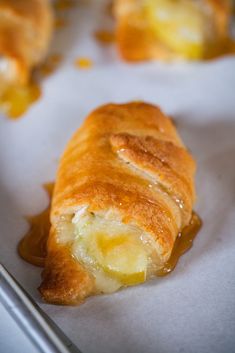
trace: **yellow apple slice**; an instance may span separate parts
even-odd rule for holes
[[[172,50],[179,54],[179,56],[191,59],[199,59],[203,56],[205,47],[205,27],[207,18],[203,11],[196,2],[189,0],[149,0],[146,8],[148,16],[152,24],[152,27],[158,39]]]
[[[138,239],[135,239],[129,235],[115,235],[109,236],[98,232],[95,236],[92,247],[90,250],[103,270],[104,272],[117,279],[124,285],[132,285],[144,282],[146,278],[147,264],[147,255]]]
[[[94,276],[96,280],[97,285],[101,291],[112,292],[114,287],[119,288],[123,285],[132,285],[144,282],[146,278],[148,259],[149,254],[146,247],[140,239],[141,233],[135,226],[125,224],[101,217],[92,215],[83,209],[76,214],[73,219],[75,239],[73,246],[73,252],[74,256],[93,269]]]

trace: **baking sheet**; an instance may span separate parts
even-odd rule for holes
[[[0,337],[0,351],[8,353],[9,352],[14,353],[18,353],[19,351],[19,347],[22,347],[24,350],[24,352],[36,353],[40,353],[24,334],[17,324],[9,314],[2,304],[0,302],[0,308],[1,322],[5,324],[1,324]],[[10,336],[14,336],[14,340],[10,339],[5,339]]]
[[[235,58],[229,57],[206,63],[193,64],[177,63],[173,64],[155,63],[128,65],[120,61],[113,47],[101,47],[94,39],[93,34],[95,30],[109,26],[111,21],[104,12],[105,1],[78,2],[77,7],[66,11],[68,26],[57,31],[51,52],[63,54],[64,59],[58,71],[43,82],[43,98],[20,120],[12,121],[0,116],[0,212],[1,236],[0,258],[3,263],[46,312],[84,353],[115,352],[178,353],[235,352],[235,169]],[[54,306],[42,303],[36,288],[40,282],[40,269],[26,263],[17,256],[16,249],[17,243],[29,227],[23,216],[37,213],[47,206],[48,198],[41,184],[54,180],[59,157],[72,133],[77,129],[86,115],[98,105],[109,102],[125,102],[138,99],[145,100],[161,106],[164,111],[175,118],[181,136],[198,161],[197,186],[198,198],[196,208],[203,220],[203,226],[191,250],[183,256],[174,272],[167,277],[154,280],[146,284],[126,289],[112,295],[106,295],[90,298],[81,307],[70,307]],[[72,63],[78,57],[88,57],[94,61],[91,70],[77,70]]]

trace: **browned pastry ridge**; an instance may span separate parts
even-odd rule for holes
[[[0,71],[0,79],[10,83],[23,84],[27,83],[33,68],[42,62],[45,57],[52,34],[53,20],[53,14],[49,0],[0,0],[0,58],[3,62]]]
[[[112,292],[124,285],[136,284],[156,275],[156,270],[162,267],[171,254],[178,233],[190,222],[195,196],[194,184],[195,162],[179,137],[171,120],[161,112],[159,108],[150,104],[133,102],[126,104],[107,104],[91,113],[69,142],[60,161],[51,208],[51,228],[48,244],[48,253],[43,274],[43,281],[39,289],[45,301],[61,304],[75,304],[81,302],[87,296],[103,292]],[[126,261],[138,267],[126,276],[122,266]],[[98,251],[93,246],[98,243],[102,249]],[[122,275],[115,270],[121,266]],[[140,260],[135,260],[135,253],[138,254]],[[118,255],[122,257],[120,266]],[[113,250],[115,243],[118,250]],[[95,254],[96,261],[91,258]],[[102,238],[97,240],[97,234]],[[146,269],[142,270],[145,263]],[[92,255],[87,254],[90,250]]]

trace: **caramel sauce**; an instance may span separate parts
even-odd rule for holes
[[[38,83],[37,84],[34,80],[40,81],[40,77],[45,77],[53,73],[57,69],[60,64],[62,60],[62,56],[58,54],[54,54],[47,58],[47,59],[39,68],[35,70],[35,76],[33,81],[31,80],[28,84],[24,85],[14,85],[6,86],[1,95],[0,96],[0,109],[5,115],[11,119],[17,119],[23,115],[30,107],[33,103],[37,101],[41,96],[41,89]]]
[[[178,236],[175,242],[174,249],[173,247],[172,253],[169,259],[165,264],[164,267],[157,272],[157,276],[158,276],[162,277],[167,275],[174,270],[180,257],[191,248],[193,244],[193,240],[194,240],[202,225],[202,222],[198,215],[194,212],[193,212],[191,220],[188,226],[186,226],[183,230]]]
[[[105,12],[108,16],[113,18],[114,16],[114,5],[113,0],[109,0],[109,2],[107,4],[105,8]]]
[[[39,75],[43,76],[44,77],[48,76],[55,72],[61,63],[63,59],[63,56],[60,54],[52,54],[52,55],[48,57],[44,63],[38,70]]]
[[[49,218],[50,212],[50,202],[48,207],[38,215],[34,216],[26,217],[30,225],[30,229],[20,242],[18,248],[18,252],[21,257],[28,262],[34,265],[43,267],[46,255],[46,248],[50,227],[50,222]],[[54,183],[50,183],[43,186],[46,191],[47,191],[48,195],[51,199],[54,186]]]
[[[234,55],[235,53],[235,40],[232,38],[228,38],[224,46],[223,50],[222,55]]]
[[[115,33],[111,31],[105,30],[99,30],[94,33],[95,38],[100,44],[105,45],[109,45],[115,42]]]
[[[65,19],[61,18],[60,19],[59,17],[55,19],[54,25],[56,29],[64,28],[67,24],[67,21]]]
[[[72,8],[76,5],[76,1],[72,0],[56,0],[55,4],[54,5],[55,9],[58,10],[67,10]]]
[[[75,67],[81,69],[90,69],[93,65],[93,64],[92,60],[88,58],[83,57],[81,58],[77,58],[74,62]]]
[[[8,117],[12,119],[16,119],[23,115],[36,100],[38,100],[41,95],[41,91],[39,86],[35,83],[31,82],[25,86],[10,86],[5,89],[3,93],[0,97],[0,108]]]
[[[218,45],[215,45],[208,49],[208,51],[205,57],[205,60],[209,61],[218,58],[223,57],[229,55],[234,55],[235,53],[235,41],[231,38],[227,38],[227,39],[222,42],[223,43],[218,43]]]

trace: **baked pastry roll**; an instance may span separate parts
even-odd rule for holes
[[[127,0],[115,0],[114,5],[114,13],[117,23],[116,35],[118,48],[123,58],[130,61],[146,60],[151,59],[165,59],[170,60],[176,58],[191,59],[195,60],[214,57],[228,50],[229,23],[231,12],[230,0]]]
[[[49,0],[0,0],[0,86],[0,92],[7,85],[15,84],[23,85],[27,83],[33,68],[42,62],[45,57],[51,36],[52,32],[53,16]]]
[[[60,161],[52,202],[51,215],[51,228],[48,243],[48,252],[43,273],[43,280],[39,289],[43,298],[49,302],[63,304],[73,304],[81,302],[85,297],[93,294],[114,292],[121,287],[141,283],[154,276],[170,257],[177,235],[190,222],[195,195],[194,182],[195,162],[181,141],[171,120],[162,113],[158,107],[143,103],[130,103],[121,105],[109,104],[101,107],[91,113],[82,126],[71,139]]]

